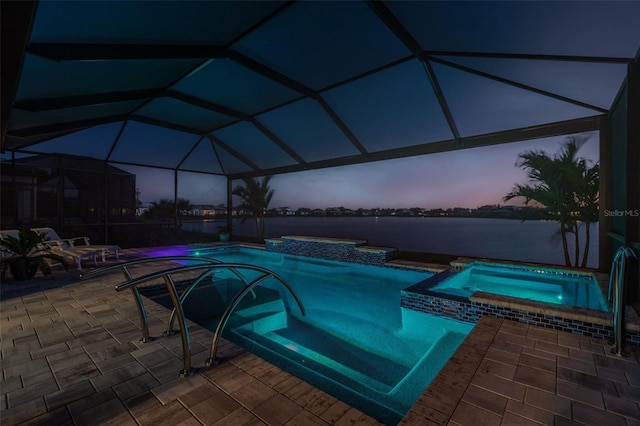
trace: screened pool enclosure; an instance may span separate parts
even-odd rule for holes
[[[228,194],[234,179],[325,168],[594,131],[599,132],[601,171],[601,209],[627,211],[639,208],[640,121],[639,2],[430,2],[416,1],[258,2],[210,1],[26,2],[2,2],[2,228],[44,220],[22,190],[38,193],[47,182],[55,197],[45,219],[63,229],[69,216],[102,226],[124,220],[136,198],[127,174],[116,171],[125,166],[142,166],[172,171],[175,177],[174,198],[179,198],[181,172],[219,177]],[[600,250],[602,267],[610,263],[612,250],[622,243],[638,248],[640,224],[631,217],[600,215]],[[96,189],[92,203],[71,205],[67,196],[76,185],[66,176],[87,162],[101,164],[102,178],[83,181]],[[20,170],[34,157],[50,159],[48,165],[31,170],[28,190],[22,187]]]

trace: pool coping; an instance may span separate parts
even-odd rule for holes
[[[324,243],[337,244],[352,245],[357,246],[366,244],[367,240],[355,239],[337,238],[331,237],[307,236],[299,235],[288,235],[275,238],[268,238],[264,241],[280,241],[288,239],[300,241],[304,241]]]
[[[401,421],[401,426],[444,425],[568,424],[636,424],[640,416],[636,395],[626,393],[631,389],[640,390],[637,386],[628,387],[624,380],[617,382],[605,366],[624,368],[627,372],[626,379],[636,382],[640,375],[640,365],[635,365],[640,354],[640,348],[634,347],[634,354],[622,357],[612,353],[608,342],[602,340],[492,317],[482,317],[451,358]],[[613,407],[613,400],[623,403],[618,409]]]
[[[2,424],[61,422],[84,425],[83,421],[126,424],[156,424],[161,421],[197,425],[211,414],[224,417],[227,425],[240,421],[275,424],[348,424],[379,425],[375,420],[245,351],[236,352],[223,364],[185,378],[176,377],[181,363],[178,335],[164,336],[144,344],[139,343],[140,332],[132,299],[129,294],[114,292],[113,285],[122,281],[116,272],[102,279],[79,282],[75,272],[56,271],[49,277],[39,277],[27,286],[17,286],[15,295],[4,294],[1,303],[3,313],[0,344],[4,372],[12,372],[2,380]],[[640,394],[640,348],[631,348],[627,359],[612,355],[605,341],[485,316],[474,327],[470,334],[402,420],[400,425],[451,424],[518,424],[534,422],[545,424],[598,421],[601,425],[640,421],[636,395]],[[166,329],[167,309],[151,301],[152,335],[159,335]],[[198,360],[203,362],[211,341],[211,333],[193,323]],[[120,261],[130,256],[146,257],[143,249],[124,249]],[[230,413],[220,411],[221,405],[233,400],[238,409]],[[68,361],[90,356],[86,363],[76,365]],[[92,383],[101,383],[99,390]]]
[[[431,383],[405,415],[400,425],[449,424],[457,407],[471,383],[474,376],[478,370],[495,338],[502,320],[489,317],[483,317],[478,322]]]
[[[580,275],[594,275],[610,311],[606,312],[570,306],[556,305],[490,293],[476,292],[468,297],[458,296],[432,291],[432,287],[454,275],[473,262],[480,262],[492,264],[502,264],[502,262],[475,259],[451,262],[455,265],[443,271],[433,277],[405,289],[401,293],[401,305],[406,308],[469,322],[476,322],[483,316],[488,316],[521,322],[602,339],[612,339],[614,331],[611,304],[607,302],[605,294],[608,288],[608,275],[593,271],[573,270],[568,271]],[[625,338],[627,343],[640,346],[640,319],[634,309],[625,309]],[[547,268],[547,265],[533,264],[522,264],[528,267]],[[563,268],[554,265],[548,267],[563,273]],[[516,266],[521,264],[514,262],[507,263]]]

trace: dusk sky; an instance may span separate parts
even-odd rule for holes
[[[276,190],[272,204],[278,206],[321,208],[325,207],[342,206],[349,208],[400,207],[444,208],[457,207],[475,208],[487,204],[505,204],[501,198],[510,191],[515,182],[525,183],[526,179],[524,171],[515,165],[518,154],[531,149],[541,149],[554,154],[564,138],[560,137],[451,152],[337,168],[278,176],[272,179],[272,185]],[[596,161],[598,157],[597,135],[593,135],[581,150],[581,156]]]
[[[518,200],[504,203],[501,198],[510,191],[515,182],[526,183],[526,176],[523,170],[515,166],[519,154],[530,149],[541,149],[552,155],[557,152],[565,138],[561,137],[548,138],[430,155],[279,175],[271,179],[271,186],[276,192],[269,207],[289,207],[295,209],[300,207],[319,208],[343,206],[349,208],[401,207],[444,208],[459,207],[474,208],[485,204],[518,204]],[[226,187],[223,178],[189,173],[180,175],[179,196],[188,199],[194,204],[226,204]],[[156,172],[148,173],[149,169],[120,166],[124,169],[136,173],[142,201],[146,203],[163,198],[173,198],[173,172]],[[580,151],[578,155],[594,162],[599,160],[598,132],[592,132],[590,138]]]

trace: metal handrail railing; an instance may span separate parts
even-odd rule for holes
[[[118,269],[125,269],[129,266],[149,263],[171,261],[200,261],[198,262],[213,264],[222,263],[221,261],[214,258],[203,257],[201,256],[179,255],[173,256],[146,257],[106,266],[80,274],[80,279],[90,279]]]
[[[283,284],[286,289],[291,293],[304,316],[306,312],[297,294],[286,282],[283,278],[268,269],[252,265],[233,263],[216,263],[212,264],[187,265],[153,273],[120,284],[115,287],[116,291],[122,291],[128,288],[136,287],[137,285],[149,280],[161,277],[165,280],[180,326],[183,351],[183,369],[180,373],[181,377],[191,375],[191,364],[190,341],[186,318],[171,275],[180,272],[184,272],[204,268],[208,268],[201,276],[205,276],[208,271],[219,269],[235,270],[241,268],[265,273],[250,283],[236,295],[225,311],[215,331],[210,356],[206,363],[207,367],[216,364],[216,354],[220,336],[233,310],[244,296],[253,291],[254,287],[269,277],[273,277]]]
[[[613,303],[613,317],[614,335],[612,353],[619,355],[624,355],[624,322],[625,310],[624,293],[626,270],[628,260],[636,257],[632,249],[623,245],[617,251],[614,258],[610,275],[609,282],[608,301]]]
[[[173,261],[194,261],[206,264],[214,264],[221,263],[219,260],[194,256],[183,256],[168,256],[148,258],[143,258],[107,266],[84,273],[80,275],[80,279],[90,279],[119,269],[123,274],[127,282],[134,278],[129,270],[129,266],[151,263]],[[137,287],[133,286],[131,289],[135,302],[141,326],[142,336],[140,341],[144,343],[151,341],[152,339],[149,335],[148,320],[141,296]]]
[[[179,298],[180,304],[184,303],[187,297],[191,294],[192,290],[206,278],[211,275],[215,274],[215,269],[211,269],[204,272],[191,284],[187,288]],[[173,327],[175,322],[176,312],[175,307],[171,312],[167,330],[165,335],[169,335],[173,334]],[[229,268],[229,271],[235,275],[243,282],[245,286],[248,286],[249,284],[246,278],[234,268]],[[254,299],[256,298],[256,294],[252,291]]]
[[[185,265],[153,272],[127,281],[115,286],[115,290],[119,292],[128,289],[135,289],[134,294],[142,312],[144,312],[140,294],[136,286],[145,282],[162,277],[169,292],[180,327],[183,352],[183,368],[180,372],[180,376],[188,376],[192,373],[191,364],[190,337],[182,304],[193,288],[205,277],[210,275],[218,269],[227,269],[240,276],[246,285],[233,299],[225,311],[214,335],[210,357],[205,365],[209,366],[216,363],[216,354],[219,340],[222,332],[233,310],[244,296],[254,290],[252,289],[269,277],[273,277],[282,284],[291,293],[304,316],[306,312],[297,294],[283,278],[268,269],[252,265],[236,263],[223,263],[214,259],[208,259],[194,258],[203,262],[198,264]],[[206,269],[187,290],[181,299],[179,298],[172,275],[185,272],[197,270]],[[127,262],[126,265],[142,263],[147,263],[156,260],[195,260],[191,257],[180,256],[172,257],[142,259],[138,261]],[[247,269],[264,273],[249,283],[236,269]],[[121,264],[104,268],[100,273],[93,272],[84,276],[94,277],[109,270],[113,270],[125,265]],[[131,276],[130,272],[124,266],[125,276]],[[148,327],[145,313],[144,318],[148,337]]]
[[[306,311],[298,295],[283,278],[268,269],[259,267],[252,267],[258,270],[260,270],[266,274],[257,278],[236,294],[234,298],[228,306],[223,315],[215,330],[209,359],[206,361],[206,365],[209,366],[217,364],[217,359],[216,355],[220,337],[225,326],[231,314],[240,301],[258,285],[267,278],[272,277],[276,278],[291,294],[296,302],[303,316],[306,316]]]
[[[162,277],[164,280],[173,305],[177,312],[180,327],[183,352],[183,368],[180,372],[180,376],[187,376],[191,375],[191,356],[189,331],[186,322],[186,318],[178,297],[174,281],[171,275],[173,274],[195,270],[205,268],[210,268],[221,264],[203,264],[187,265],[150,273],[146,275],[125,282],[115,286],[115,290],[119,292],[131,288],[135,288],[140,284],[144,282]]]

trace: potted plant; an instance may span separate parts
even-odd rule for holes
[[[52,260],[58,262],[66,269],[69,267],[65,258],[52,252],[44,243],[44,234],[40,234],[31,230],[28,231],[20,231],[17,238],[13,236],[6,236],[0,239],[0,247],[4,250],[1,259],[3,276],[7,266],[13,277],[18,281],[28,280],[34,277],[39,269],[45,275],[51,274],[51,266],[47,260]]]
[[[231,228],[227,226],[218,226],[218,235],[221,242],[225,242],[229,241],[231,232]]]

